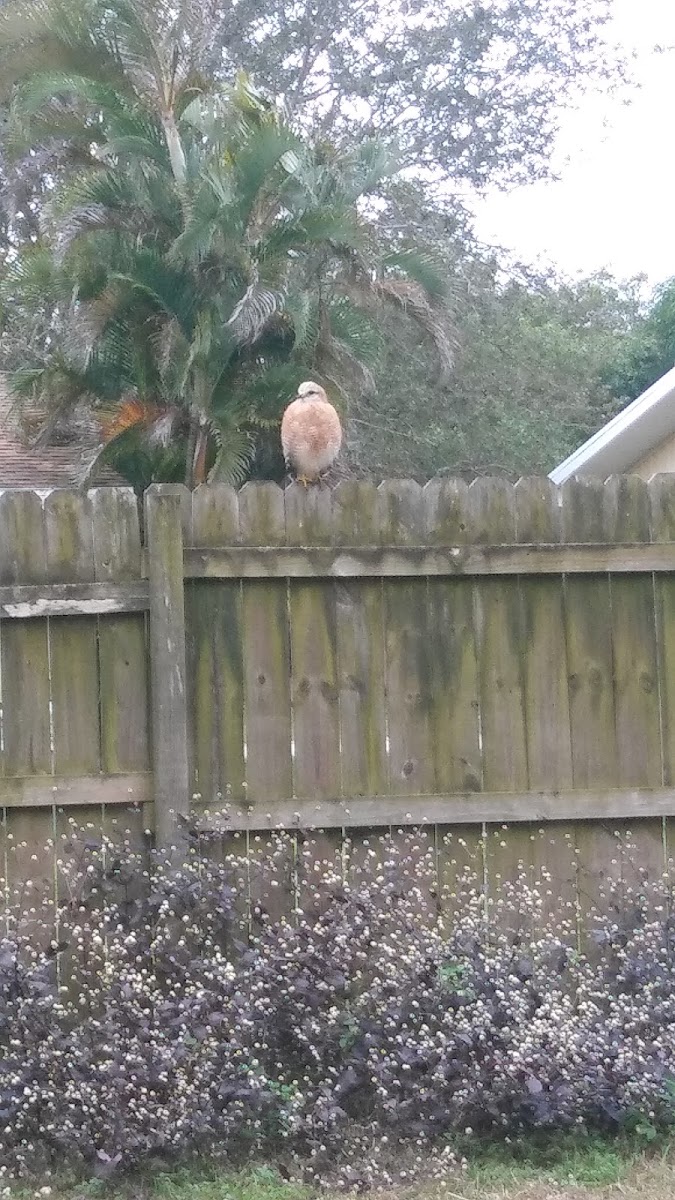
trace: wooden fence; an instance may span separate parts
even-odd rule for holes
[[[498,877],[540,857],[554,827],[588,875],[612,869],[614,833],[630,830],[641,862],[657,873],[669,852],[670,818],[675,816],[675,477],[659,476],[649,484],[632,477],[573,482],[558,490],[543,479],[430,482],[342,483],[334,489],[248,485],[244,489],[159,487],[146,493],[143,540],[133,492],[106,488],[83,494],[12,492],[0,494],[0,800],[6,875],[52,881],[58,848],[74,825],[105,830],[124,818],[140,841],[148,828],[164,843],[176,840],[188,822],[246,831],[287,827],[345,830],[428,824],[444,829],[463,826],[468,838],[492,838],[492,869]]]

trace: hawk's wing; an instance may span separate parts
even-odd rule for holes
[[[342,432],[339,418],[335,408],[326,400],[316,399],[299,399],[291,402],[284,413],[281,426],[281,439],[283,452],[287,464],[306,470],[322,471],[326,469],[338,455],[342,439]]]

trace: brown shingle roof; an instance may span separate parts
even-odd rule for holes
[[[77,486],[83,470],[95,449],[93,442],[76,442],[66,445],[29,446],[21,435],[18,417],[9,392],[0,375],[0,488],[29,488],[39,490],[57,487],[65,488]],[[126,481],[110,468],[101,466],[91,479],[91,485],[125,485]]]

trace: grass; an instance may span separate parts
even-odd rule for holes
[[[645,1149],[644,1139],[606,1140],[598,1137],[569,1135],[537,1139],[532,1137],[508,1144],[465,1142],[457,1150],[466,1157],[466,1169],[452,1168],[444,1179],[389,1188],[380,1193],[384,1200],[672,1200],[675,1196],[675,1144],[656,1141]],[[77,1184],[64,1180],[52,1181],[51,1200],[312,1200],[316,1192],[302,1184],[286,1181],[274,1168],[262,1165],[231,1173],[205,1163],[189,1167],[149,1170],[137,1177],[114,1180],[96,1180]],[[16,1192],[11,1200],[43,1200],[39,1184]],[[337,1200],[338,1190],[326,1200]]]
[[[618,1142],[591,1136],[572,1135],[554,1137],[530,1138],[506,1144],[486,1143],[475,1147],[465,1146],[463,1150],[468,1163],[466,1178],[480,1186],[510,1186],[539,1181],[561,1185],[566,1184],[591,1188],[616,1184],[622,1181],[639,1160],[644,1159],[644,1144],[630,1141]]]

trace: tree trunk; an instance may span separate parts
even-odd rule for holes
[[[193,478],[195,487],[202,483],[206,482],[206,459],[208,443],[208,432],[203,422],[198,429],[194,455]]]
[[[184,183],[186,175],[186,160],[178,129],[172,112],[167,112],[162,115],[162,122],[172,170],[175,180],[180,184]]]
[[[199,419],[192,416],[190,420],[186,451],[185,464],[185,485],[191,489],[195,486],[194,481],[194,474],[195,456],[200,427]]]

